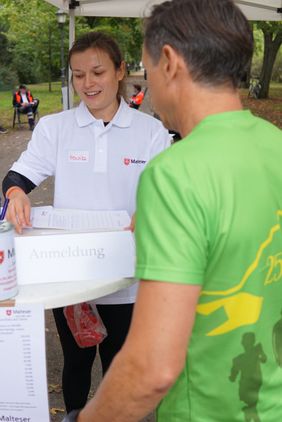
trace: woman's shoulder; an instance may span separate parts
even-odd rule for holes
[[[157,129],[163,127],[163,125],[161,121],[153,116],[153,115],[143,112],[139,110],[129,108],[132,112],[133,118],[134,121],[138,122],[142,125],[147,125],[147,128],[149,125],[149,127]]]
[[[76,108],[73,108],[73,109],[61,111],[59,112],[49,114],[41,117],[40,120],[41,122],[46,123],[61,123],[70,119],[73,119],[75,112]]]

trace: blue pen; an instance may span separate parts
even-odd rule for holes
[[[6,197],[3,205],[3,208],[0,216],[0,220],[4,220],[6,213],[9,202],[9,199],[7,198]]]

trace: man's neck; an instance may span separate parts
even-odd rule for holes
[[[200,123],[205,118],[210,115],[222,113],[230,111],[235,111],[242,110],[242,105],[238,90],[227,86],[216,87],[208,87],[193,83],[186,89],[183,90],[183,100],[180,102],[184,105],[178,116],[176,116],[177,122],[177,126],[182,136],[183,137],[192,131],[194,127]],[[183,101],[186,97],[186,102]]]

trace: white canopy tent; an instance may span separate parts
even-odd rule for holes
[[[151,5],[160,3],[164,0],[77,0],[45,0],[69,14],[69,10],[73,10],[75,16],[97,16],[132,17],[143,17],[147,12]],[[278,21],[282,19],[281,11],[282,5],[282,0],[235,0],[235,3],[237,3],[246,15],[249,20],[265,20]]]

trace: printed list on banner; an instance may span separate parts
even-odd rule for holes
[[[44,310],[41,304],[34,304],[32,305],[24,305],[12,307],[0,307],[0,377],[2,384],[0,399],[0,420],[6,421],[33,422],[49,422],[49,412],[46,367]]]

